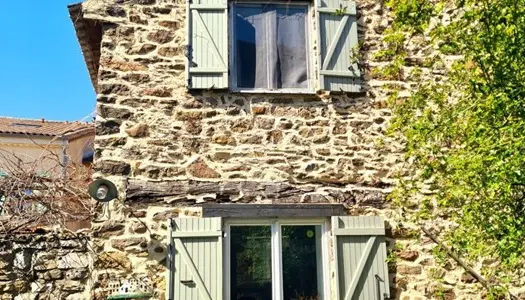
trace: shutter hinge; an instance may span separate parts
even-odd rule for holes
[[[193,79],[189,78],[187,80],[187,86],[190,87],[192,86],[192,80]]]
[[[188,44],[184,46],[184,56],[187,57],[190,62],[191,62],[191,58],[192,46],[189,44]]]
[[[186,0],[186,3],[191,4],[192,4],[193,1],[191,0]]]

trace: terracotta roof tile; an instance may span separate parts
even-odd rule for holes
[[[20,119],[4,117],[0,117],[0,134],[13,134],[36,135],[53,137],[58,136],[65,135],[69,138],[73,138],[89,134],[94,134],[94,124],[90,123],[76,122],[63,122],[43,120],[25,119]]]

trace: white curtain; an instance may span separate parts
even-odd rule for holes
[[[236,6],[235,35],[236,43],[237,85],[241,88],[268,89],[279,89],[283,88],[302,89],[308,88],[307,74],[306,15],[306,8],[280,5]]]

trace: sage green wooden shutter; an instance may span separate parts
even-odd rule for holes
[[[221,218],[175,218],[173,224],[173,229],[170,235],[173,240],[174,250],[172,257],[173,261],[172,272],[173,279],[170,293],[174,300],[220,300],[223,298],[222,237]]]
[[[354,1],[342,0],[317,0],[317,9],[318,15],[320,51],[319,68],[319,87],[324,90],[354,92],[359,92],[361,88],[360,71],[357,64],[352,59],[352,53],[356,48],[358,44],[358,38],[356,12],[356,5]]]
[[[187,74],[188,88],[193,89],[223,89],[228,87],[228,25],[227,0],[189,0],[187,12],[188,40],[189,44],[186,50],[187,62]]]
[[[389,298],[389,280],[386,259],[385,231],[384,222],[381,217],[371,216],[362,216],[358,217],[344,216],[332,217],[332,228],[336,252],[336,259],[337,263],[336,274],[338,286],[337,300],[376,300]]]

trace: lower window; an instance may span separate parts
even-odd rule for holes
[[[228,259],[226,266],[229,289],[226,299],[237,300],[268,300],[272,299],[295,300],[313,300],[324,299],[323,272],[323,223],[303,223],[280,221],[276,221],[265,224],[244,224],[237,222],[228,225],[229,231],[226,255]]]

